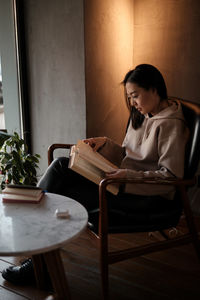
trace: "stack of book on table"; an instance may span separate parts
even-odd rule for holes
[[[20,185],[8,184],[4,190],[2,190],[2,201],[6,203],[39,203],[41,200],[44,194],[42,189],[38,187],[26,185]]]

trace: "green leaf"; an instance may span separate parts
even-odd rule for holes
[[[37,174],[36,170],[38,167],[40,156],[39,154],[31,155],[27,152],[27,146],[24,141],[24,140],[20,138],[18,133],[14,132],[13,136],[8,136],[6,140],[5,139],[1,148],[0,146],[0,167],[2,175],[5,175],[1,179],[1,187],[5,186],[6,178],[11,182],[21,184],[27,184],[36,185],[37,181]],[[1,134],[0,137],[1,139]]]

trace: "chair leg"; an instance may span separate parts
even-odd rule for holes
[[[108,300],[109,298],[109,278],[108,274],[109,270],[108,263],[108,238],[106,233],[105,235],[101,236],[99,243],[100,249],[100,267],[101,279],[102,297],[103,300]]]
[[[107,254],[104,253],[103,258],[101,254],[100,260],[100,264],[101,278],[102,297],[103,300],[108,300],[109,298],[109,286],[108,269],[108,265]]]
[[[194,242],[193,240],[193,245],[195,249],[197,255],[200,261],[200,241],[199,240],[195,240]]]
[[[195,223],[192,211],[190,206],[188,197],[185,191],[185,189],[181,188],[182,198],[184,202],[184,211],[189,231],[192,237],[192,242],[195,249],[197,255],[200,261],[200,242],[197,227]]]

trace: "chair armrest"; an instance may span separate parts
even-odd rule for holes
[[[54,150],[59,149],[69,149],[74,145],[72,144],[66,144],[57,143],[50,145],[48,149],[48,165],[50,165],[54,158]]]
[[[156,177],[142,178],[113,178],[109,177],[111,178],[105,178],[100,182],[99,187],[101,189],[106,189],[107,185],[112,184],[129,183],[144,184],[158,184],[165,185],[184,186],[190,186],[194,185],[197,181],[197,179],[196,177],[189,179],[169,178],[164,179]]]
[[[170,178],[164,179],[155,177],[143,178],[113,178],[109,177],[111,178],[103,178],[99,184],[99,197],[100,201],[104,201],[106,197],[106,189],[109,184],[119,184],[124,183],[129,184],[133,183],[138,184],[148,184],[171,185],[176,186],[180,188],[183,188],[195,185],[197,181],[196,177],[189,179]]]

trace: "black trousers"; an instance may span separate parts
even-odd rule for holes
[[[65,157],[61,157],[56,159],[55,159],[47,169],[38,184],[45,191],[66,196],[71,198],[77,201],[83,205],[88,212],[95,210],[99,208],[99,202],[98,185],[95,184],[68,168],[68,164],[69,160]],[[128,194],[120,192],[115,196],[109,192],[107,192],[108,208],[114,211],[129,212],[129,210],[133,211],[136,213],[142,214],[159,211],[164,209],[165,210],[171,209],[175,205],[174,201],[167,200],[159,196],[148,196]]]

